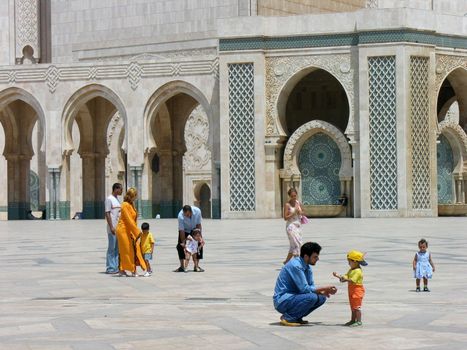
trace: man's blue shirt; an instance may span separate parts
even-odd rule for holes
[[[313,273],[310,265],[305,263],[302,257],[298,257],[290,260],[282,269],[277,279],[273,299],[275,307],[292,296],[298,294],[302,294],[314,292],[316,291],[316,287],[314,286]]]
[[[192,215],[191,217],[187,217],[183,215],[183,210],[180,211],[178,215],[178,228],[179,230],[183,230],[186,232],[191,232],[195,227],[196,229],[196,225],[201,224],[201,210],[195,206],[191,206],[192,210]]]

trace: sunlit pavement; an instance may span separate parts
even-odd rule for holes
[[[326,304],[308,317],[309,326],[285,327],[279,325],[279,314],[273,309],[272,296],[275,280],[288,249],[283,220],[204,220],[205,258],[201,265],[206,272],[173,273],[179,262],[175,248],[177,237],[176,220],[148,220],[156,239],[154,273],[151,277],[124,278],[104,274],[107,239],[104,220],[0,222],[0,263],[3,268],[0,286],[0,349],[304,349],[467,349],[467,218],[435,218],[431,219],[326,219],[312,220],[303,230],[304,241],[317,241],[323,247],[318,264],[314,268],[316,285],[336,284],[339,290]],[[364,267],[366,293],[363,310],[363,326],[355,328],[343,327],[350,315],[345,284],[340,284],[331,274],[347,272],[346,252],[351,249],[366,251],[369,266]],[[431,292],[416,293],[412,269],[412,260],[421,236],[428,240],[436,271],[429,285]]]

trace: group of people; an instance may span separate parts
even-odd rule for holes
[[[152,273],[151,261],[153,257],[155,240],[153,235],[150,231],[149,223],[144,222],[139,229],[137,225],[137,211],[135,205],[135,201],[137,197],[137,192],[135,188],[129,188],[125,195],[122,204],[118,198],[123,192],[123,186],[119,183],[115,183],[112,187],[112,194],[107,197],[105,203],[105,216],[107,225],[108,245],[106,260],[106,273],[121,276],[133,277],[140,276],[149,277]],[[174,271],[179,272],[187,272],[188,265],[191,257],[194,264],[194,272],[200,272],[205,271],[199,265],[199,260],[203,258],[203,247],[205,243],[202,236],[201,217],[201,210],[194,206],[184,205],[178,216],[178,242],[176,246],[181,266]],[[144,272],[138,276],[137,266]]]
[[[288,191],[289,199],[284,206],[284,219],[286,223],[286,231],[289,241],[289,250],[276,282],[273,299],[275,309],[281,314],[280,323],[285,326],[298,326],[309,323],[303,318],[324,304],[329,297],[337,292],[337,288],[333,285],[318,287],[314,283],[312,267],[318,262],[322,247],[316,242],[302,243],[301,225],[305,222],[302,205],[297,198],[297,191],[293,188]],[[155,242],[148,223],[143,223],[140,230],[137,225],[137,211],[135,207],[137,192],[134,188],[128,189],[121,204],[118,198],[123,192],[122,184],[115,183],[112,188],[112,194],[105,200],[105,215],[107,223],[108,245],[106,264],[106,273],[137,277],[137,265],[143,270],[142,276],[150,276],[152,272],[151,263]],[[203,257],[203,248],[205,243],[202,235],[201,210],[194,206],[185,205],[178,215],[178,242],[176,246],[180,265],[174,272],[187,272],[190,259],[194,265],[193,272],[204,272],[199,263]],[[351,319],[344,325],[353,327],[362,326],[362,303],[365,293],[362,266],[367,266],[363,252],[352,250],[347,253],[347,260],[350,267],[346,274],[341,275],[333,271],[333,276],[348,284],[348,293],[351,312]],[[421,292],[420,281],[424,282],[423,291],[429,292],[428,283],[435,269],[431,256],[427,249],[429,244],[424,238],[418,242],[419,251],[415,255],[413,261],[414,276],[416,280],[416,291]]]
[[[288,191],[289,199],[284,206],[284,219],[286,223],[286,231],[290,244],[288,253],[276,282],[273,299],[275,309],[281,314],[280,323],[285,326],[299,326],[309,323],[303,318],[324,304],[329,297],[337,292],[337,288],[333,285],[320,287],[315,286],[312,268],[318,261],[322,246],[315,242],[309,242],[302,244],[301,226],[303,213],[303,209],[297,198],[297,191],[293,188]],[[367,266],[363,252],[352,250],[347,253],[347,261],[350,267],[346,274],[341,275],[335,272],[332,274],[342,282],[348,284],[348,294],[351,313],[351,318],[344,326],[357,327],[362,325],[362,304],[365,293],[365,289],[363,285],[363,275],[362,266]],[[424,238],[418,242],[419,251],[415,255],[413,262],[414,276],[416,280],[416,292],[421,292],[420,283],[423,278],[424,284],[423,291],[429,292],[428,283],[435,269],[431,256],[427,249],[429,244]]]

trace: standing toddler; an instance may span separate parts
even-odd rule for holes
[[[143,222],[141,226],[142,233],[141,234],[141,249],[143,256],[144,259],[147,266],[147,272],[152,275],[152,269],[150,264],[150,260],[152,260],[153,253],[155,240],[154,239],[152,234],[149,230],[150,226],[147,222]]]
[[[363,274],[361,266],[365,266],[368,264],[364,259],[364,253],[353,250],[347,254],[347,258],[350,268],[346,275],[339,275],[335,272],[332,273],[335,277],[339,278],[340,282],[348,282],[348,292],[351,311],[351,320],[344,325],[354,327],[362,325],[361,316],[361,310],[363,298],[365,294],[365,289],[363,285]]]
[[[419,251],[415,254],[413,262],[414,277],[416,278],[416,292],[420,292],[420,280],[423,279],[424,285],[423,291],[427,292],[431,291],[428,288],[428,279],[432,279],[432,275],[435,270],[435,267],[431,258],[431,253],[427,251],[428,243],[425,239],[421,239],[418,243]]]

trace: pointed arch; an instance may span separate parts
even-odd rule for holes
[[[331,71],[323,67],[317,65],[313,65],[305,68],[302,68],[291,75],[289,79],[285,82],[281,88],[276,101],[275,104],[277,110],[278,122],[278,130],[281,135],[288,135],[286,119],[286,107],[290,97],[294,89],[301,80],[312,73],[321,70],[332,76],[337,81],[344,92],[347,100],[348,116],[347,124],[344,131],[347,133],[351,125],[353,128],[353,121],[351,101],[353,100],[352,95],[353,92],[347,90],[346,85],[338,76]]]
[[[120,114],[124,121],[125,135],[124,147],[126,148],[127,132],[128,120],[126,110],[121,98],[112,89],[100,84],[90,84],[80,88],[72,94],[65,105],[62,114],[62,154],[73,150],[72,130],[73,122],[80,108],[87,102],[97,97],[101,97],[112,103]]]
[[[23,89],[15,87],[11,87],[0,91],[0,112],[6,108],[7,108],[9,104],[17,100],[22,101],[31,107],[35,112],[37,116],[39,123],[40,128],[43,130],[43,136],[40,142],[40,147],[41,151],[45,146],[46,138],[46,120],[44,111],[41,105],[37,99],[33,95],[27,91]],[[11,111],[6,114],[14,117]],[[15,121],[14,125],[18,124]]]
[[[464,170],[464,162],[467,161],[467,136],[465,132],[460,125],[455,123],[451,121],[446,120],[438,124],[439,133],[444,135],[448,140],[453,150],[454,162],[454,173],[461,174]]]
[[[182,93],[188,95],[198,102],[202,106],[208,117],[211,126],[212,124],[212,110],[209,102],[203,93],[195,86],[187,82],[180,80],[176,80],[165,84],[156,90],[149,99],[144,110],[144,123],[145,127],[144,138],[144,148],[146,153],[157,147],[156,146],[156,141],[152,132],[152,127],[156,113],[166,101],[178,94]],[[212,129],[211,127],[209,132],[210,141],[212,138]]]

